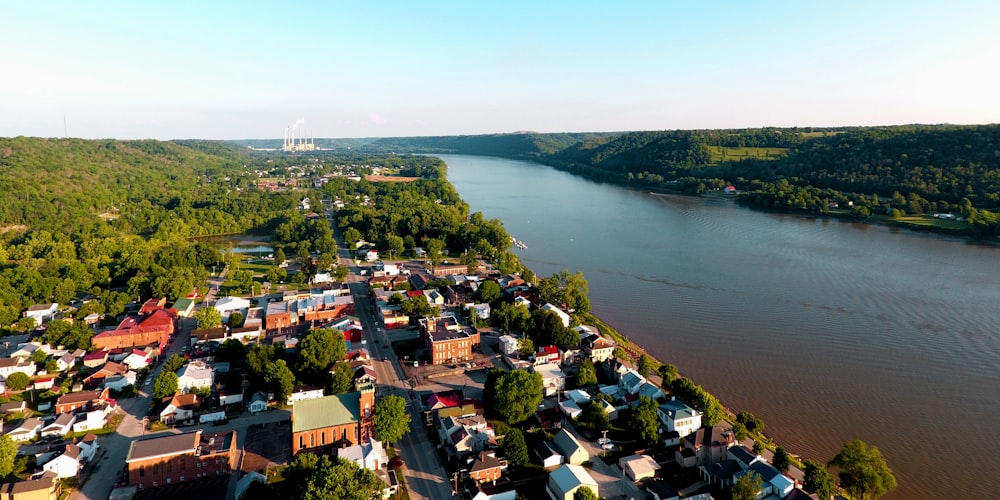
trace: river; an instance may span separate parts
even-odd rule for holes
[[[735,411],[748,410],[766,422],[766,432],[793,453],[825,463],[849,440],[860,439],[879,447],[900,482],[897,490],[885,498],[957,498],[994,498],[1000,460],[992,445],[1000,440],[1000,248],[882,226],[755,211],[727,199],[657,195],[594,182],[533,163],[485,157],[441,155],[448,166],[448,178],[473,210],[503,221],[509,233],[529,246],[517,251],[523,263],[544,277],[560,270],[583,271],[589,283],[593,312],[662,360],[673,364]]]

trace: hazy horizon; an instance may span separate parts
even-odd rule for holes
[[[1000,60],[1000,38],[991,22],[1000,17],[1000,4],[968,0],[945,5],[930,1],[820,4],[785,2],[695,4],[643,1],[621,5],[591,4],[555,5],[518,2],[499,4],[437,3],[432,6],[392,2],[369,5],[299,2],[291,6],[226,2],[151,5],[126,2],[13,4],[6,7],[0,42],[11,50],[0,62],[0,136],[241,140],[282,137],[285,129],[301,121],[301,130],[319,139],[475,135],[532,130],[540,133],[779,127],[835,127],[910,124],[983,124],[1000,122],[1000,95],[993,90],[995,60]]]

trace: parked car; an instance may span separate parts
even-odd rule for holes
[[[597,442],[602,445],[611,443],[611,440],[608,438],[601,437],[603,438],[598,438]]]

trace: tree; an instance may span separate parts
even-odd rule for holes
[[[33,317],[22,317],[16,321],[14,326],[15,330],[19,332],[26,333],[31,331],[35,329],[37,325],[37,320]]]
[[[610,420],[609,416],[605,410],[602,401],[598,399],[592,400],[585,406],[583,416],[584,421],[591,425],[592,429],[600,431],[608,429],[610,426]]]
[[[671,393],[680,399],[686,402],[694,408],[702,412],[702,421],[704,425],[714,425],[722,420],[724,413],[722,406],[716,398],[687,378],[678,378],[673,381],[670,386]]]
[[[342,265],[336,265],[333,270],[333,275],[334,279],[342,282],[347,276],[349,272],[349,267]]]
[[[736,442],[739,443],[743,441],[747,438],[748,433],[746,427],[741,423],[737,422],[733,424],[732,429]]]
[[[584,313],[590,311],[590,304],[588,296],[589,290],[588,284],[581,271],[571,275],[567,270],[563,270],[543,280],[538,284],[541,297],[544,301],[565,307],[578,313]]]
[[[876,446],[869,447],[864,441],[854,440],[845,444],[838,454],[828,464],[838,468],[841,486],[858,500],[876,499],[895,489],[897,485],[897,480]]]
[[[287,258],[285,253],[283,249],[279,247],[275,250],[273,263],[274,262],[276,266],[284,262]]]
[[[506,457],[510,465],[518,466],[527,464],[529,461],[528,449],[523,434],[519,429],[511,427],[505,433],[499,443],[499,449],[502,456]]]
[[[678,371],[677,367],[671,364],[667,363],[659,366],[656,371],[661,376],[662,380],[662,386],[667,387],[669,383],[673,381],[678,375]]]
[[[814,493],[821,499],[828,499],[836,493],[836,484],[832,475],[821,465],[811,460],[804,461],[804,480],[803,487],[807,492]]]
[[[478,296],[480,301],[486,303],[492,303],[499,299],[501,295],[501,290],[499,284],[491,280],[481,283],[477,291]]]
[[[0,438],[0,478],[4,478],[10,474],[13,470],[18,450],[17,446],[10,437],[6,435],[2,435]]]
[[[231,328],[236,328],[243,325],[244,317],[242,313],[238,311],[235,311],[230,314],[228,319],[228,323]]]
[[[178,389],[178,375],[172,370],[162,369],[154,383],[153,390],[153,397],[156,399],[162,399],[174,395]]]
[[[282,404],[286,403],[294,388],[295,380],[294,375],[288,367],[284,360],[280,359],[269,364],[266,369],[264,376],[265,380],[274,392],[275,398],[279,400]]]
[[[349,227],[344,230],[343,236],[346,244],[351,247],[355,247],[357,242],[363,239],[361,232],[357,229],[353,227]]]
[[[486,389],[493,394],[491,411],[507,423],[512,425],[524,421],[534,413],[542,399],[543,385],[541,375],[523,370],[515,370],[501,374],[496,378],[494,386]]]
[[[762,421],[749,412],[745,411],[740,411],[736,417],[736,421],[743,424],[748,432],[752,434],[758,434],[763,433],[764,425]]]
[[[772,460],[772,465],[783,473],[787,472],[791,465],[791,457],[787,451],[782,446],[778,446],[775,451]]]
[[[411,416],[406,410],[406,402],[403,398],[396,395],[385,396],[378,400],[375,406],[375,411],[373,419],[375,428],[380,440],[387,443],[395,443],[410,431],[410,424]]]
[[[756,500],[757,496],[763,485],[761,478],[756,472],[752,471],[741,476],[735,483],[732,488],[732,500]]]
[[[430,261],[431,267],[436,267],[442,261],[442,253],[445,247],[445,242],[439,239],[431,239],[427,241],[426,255],[428,260]]]
[[[6,379],[6,387],[12,390],[19,391],[25,389],[29,385],[31,381],[29,376],[22,372],[15,372]]]
[[[592,360],[587,356],[582,362],[579,369],[576,380],[578,387],[589,387],[597,384],[597,380],[596,369]]]
[[[296,368],[298,373],[314,377],[324,375],[327,370],[334,362],[343,360],[346,353],[346,346],[343,334],[331,328],[310,329],[299,343],[296,361]]]
[[[594,492],[592,488],[584,485],[579,488],[575,491],[573,496],[573,500],[599,500],[598,495]]]
[[[659,436],[659,422],[656,402],[651,398],[647,396],[641,396],[637,407],[632,410],[628,423],[628,427],[641,442],[647,445],[653,445],[657,443]]]
[[[243,343],[236,339],[230,338],[221,344],[215,353],[215,357],[216,361],[223,361],[235,364],[239,364],[245,361],[247,354],[247,350]]]
[[[404,250],[404,242],[402,237],[391,234],[386,237],[385,244],[386,249],[389,254],[389,258],[391,259],[402,254]]]
[[[30,361],[37,364],[43,363],[47,358],[47,354],[41,349],[37,349],[31,354]]]
[[[764,443],[760,440],[755,440],[752,447],[752,450],[754,454],[758,455],[762,454],[765,449]]]
[[[340,362],[335,365],[331,378],[330,389],[331,394],[343,394],[352,390],[353,386],[354,371],[348,363],[344,362]]]
[[[255,344],[247,354],[247,367],[250,373],[260,381],[264,381],[268,366],[274,358],[275,352],[273,345],[269,345]]]
[[[165,371],[176,372],[188,361],[182,356],[177,354],[173,354],[163,363],[162,370]]]
[[[644,377],[648,377],[651,372],[652,374],[655,370],[655,362],[650,359],[647,355],[643,353],[640,356],[637,363],[637,372]]]
[[[219,326],[222,324],[221,317],[221,313],[214,307],[206,306],[195,312],[193,316],[197,321],[197,328],[200,329],[214,328]]]
[[[276,266],[272,266],[266,271],[265,276],[266,280],[272,283],[280,283],[284,281],[287,277],[287,271],[283,268]]]
[[[284,472],[285,480],[280,485],[280,491],[275,492],[279,498],[292,498],[308,500],[368,500],[381,497],[382,485],[373,472],[360,467],[354,462],[341,458],[330,459],[327,455],[318,456],[310,453],[303,453],[298,455]]]
[[[526,337],[518,339],[518,350],[520,355],[525,357],[530,356],[535,352],[535,347],[534,342],[529,338]]]

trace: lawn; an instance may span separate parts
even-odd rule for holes
[[[942,219],[933,217],[929,215],[918,215],[916,216],[903,216],[896,220],[897,222],[909,225],[924,227],[930,227],[938,229],[951,230],[963,230],[967,227],[964,221],[960,222],[953,219]]]
[[[765,160],[776,159],[783,157],[787,154],[787,148],[781,148],[742,147],[738,148],[715,146],[708,146],[711,157],[711,163],[716,164],[729,161],[738,161],[746,159],[761,159]]]

